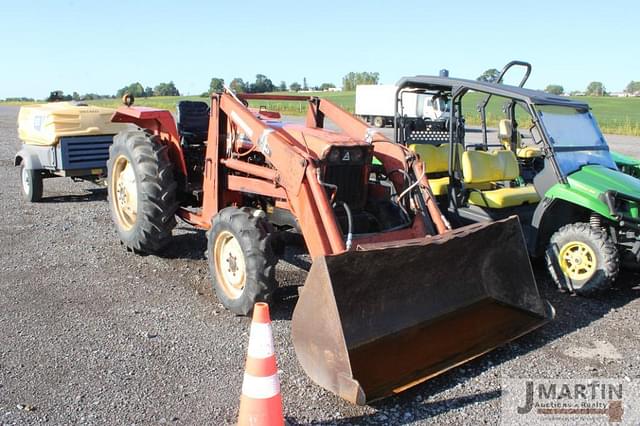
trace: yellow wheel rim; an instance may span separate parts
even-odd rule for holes
[[[585,243],[578,241],[573,241],[566,244],[560,249],[559,256],[559,260],[560,266],[564,274],[574,281],[581,281],[588,280],[595,273],[597,266],[597,262],[595,253],[591,247]]]
[[[112,202],[114,206],[118,220],[121,226],[127,230],[131,229],[136,222],[138,209],[137,185],[135,173],[131,164],[127,157],[121,155],[114,160],[111,183]]]
[[[244,256],[239,242],[231,232],[226,231],[222,231],[217,237],[214,244],[214,259],[217,279],[221,287],[228,297],[232,299],[236,299],[241,296],[245,286],[246,280],[246,269]]]

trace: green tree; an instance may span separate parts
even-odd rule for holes
[[[49,97],[45,100],[48,102],[57,102],[70,100],[72,99],[70,95],[65,96],[63,91],[61,90],[55,90],[51,92],[50,93]]]
[[[278,86],[279,91],[283,92],[287,90],[287,86],[285,81],[281,81],[279,87]]]
[[[560,95],[564,94],[564,90],[563,86],[559,85],[551,84],[546,87],[544,91],[551,94],[556,95]]]
[[[292,82],[289,87],[290,91],[295,92],[299,92],[297,91],[301,90],[301,86],[299,83],[295,82]]]
[[[248,92],[254,93],[258,93],[273,92],[275,87],[270,79],[268,79],[265,75],[261,74],[257,74],[255,83],[251,84],[248,89]]]
[[[154,89],[154,96],[180,96],[180,94],[172,80],[168,83],[161,83],[157,85]]]
[[[209,90],[209,93],[218,93],[223,91],[224,89],[224,79],[215,77],[211,79]]]
[[[128,93],[134,96],[135,97],[144,97],[144,92],[145,94],[144,88],[139,82],[135,82],[118,90],[116,96],[120,98],[126,93]]]
[[[309,89],[307,82],[306,77],[303,77],[303,83],[302,88],[305,92],[306,91]]]
[[[362,84],[378,84],[379,80],[379,72],[351,72],[343,77],[343,90],[347,91],[351,91],[355,90],[356,86]]]
[[[586,96],[606,96],[607,94],[606,89],[602,82],[594,81],[590,83],[589,84],[585,92]]]
[[[488,82],[493,82],[497,81],[500,72],[496,69],[492,68],[487,70],[476,79],[477,81]]]
[[[229,87],[233,92],[238,93],[243,93],[247,91],[247,87],[243,79],[239,78],[235,78],[230,82]]]
[[[331,88],[335,88],[335,85],[331,83],[323,83],[319,88],[319,90],[325,91]]]
[[[80,100],[80,96],[78,92],[74,91],[72,95],[72,100],[74,101],[78,101]]]
[[[639,92],[640,92],[640,81],[632,81],[626,86],[625,91],[625,93],[631,94],[635,94]]]
[[[147,86],[144,90],[144,97],[152,97],[153,95],[153,89],[151,87]]]

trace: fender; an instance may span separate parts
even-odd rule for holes
[[[534,257],[542,254],[547,242],[553,233],[562,226],[571,223],[582,221],[588,221],[591,212],[595,212],[608,219],[616,221],[610,214],[608,207],[603,201],[591,194],[581,191],[566,184],[556,184],[549,189],[535,209],[531,222],[531,231],[527,239],[528,250]]]
[[[44,169],[42,164],[38,155],[30,151],[27,147],[24,147],[15,154],[14,159],[14,166],[20,166],[24,164],[26,169],[31,170],[39,170]]]
[[[145,129],[160,137],[161,140],[169,146],[169,156],[172,162],[183,175],[187,177],[187,169],[182,150],[175,120],[171,112],[166,110],[144,107],[128,107],[124,106],[117,109],[111,119],[112,122],[125,123],[132,123],[143,129]]]

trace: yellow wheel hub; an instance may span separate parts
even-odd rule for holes
[[[216,238],[214,246],[214,259],[217,278],[223,290],[229,298],[236,299],[241,296],[246,282],[246,269],[244,256],[239,242],[231,232],[223,231]]]
[[[591,247],[585,243],[578,241],[573,241],[566,244],[560,249],[559,256],[559,260],[560,266],[565,275],[574,281],[583,281],[592,277],[596,270],[597,266],[597,262],[595,253]]]
[[[137,185],[135,173],[130,162],[126,157],[121,155],[115,159],[113,167],[112,178],[110,183],[112,190],[112,202],[115,207],[119,223],[127,230],[132,228],[136,221],[138,208]]]

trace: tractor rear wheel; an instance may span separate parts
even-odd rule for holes
[[[175,215],[178,205],[176,201],[176,191],[177,187],[168,155],[168,147],[160,142],[156,137],[142,131],[120,132],[114,137],[107,166],[108,170],[108,199],[112,216],[122,243],[129,249],[136,252],[153,253],[160,251],[170,240],[172,230],[176,224]]]
[[[40,171],[26,168],[25,164],[21,164],[20,171],[23,196],[26,201],[33,202],[41,201],[43,192],[43,179]]]
[[[229,310],[240,315],[248,315],[256,302],[268,302],[277,284],[275,280],[275,267],[277,260],[273,252],[271,243],[272,227],[259,209],[227,207],[214,216],[211,228],[208,233],[208,242],[207,257],[214,290],[221,303]]]
[[[617,276],[619,269],[619,255],[615,245],[602,230],[592,228],[588,223],[573,223],[560,228],[551,238],[546,253],[547,266],[551,276],[559,288],[571,291],[584,296],[591,295],[609,288]]]

